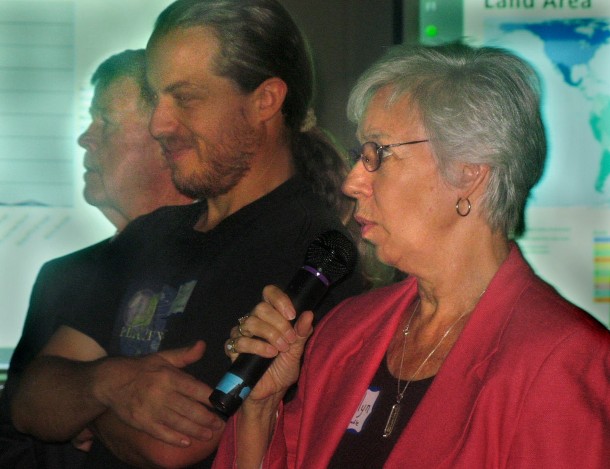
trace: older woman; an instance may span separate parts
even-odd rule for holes
[[[532,272],[513,239],[524,230],[523,215],[529,192],[541,176],[547,150],[541,118],[537,76],[528,64],[504,50],[455,44],[433,47],[416,46],[395,48],[360,79],[350,97],[349,112],[358,125],[358,136],[363,145],[356,153],[356,162],[344,185],[344,192],[357,200],[356,220],[361,224],[362,236],[376,247],[378,258],[408,274],[405,281],[344,301],[320,323],[307,348],[296,398],[284,406],[282,398],[288,387],[296,381],[305,341],[312,332],[311,313],[303,313],[293,327],[289,321],[296,315],[288,298],[275,287],[265,288],[264,299],[227,342],[230,357],[241,351],[277,358],[236,414],[216,460],[217,467],[258,468],[264,457],[264,467],[333,468],[477,468],[502,467],[605,468],[610,460],[610,333],[585,312],[568,302]]]

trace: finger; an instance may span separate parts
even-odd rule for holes
[[[249,338],[253,336],[258,339],[262,339],[275,347],[282,352],[286,351],[289,347],[296,339],[296,334],[291,323],[277,313],[278,312],[267,305],[267,308],[257,308],[258,313],[263,317],[256,316],[253,314],[247,319],[248,329],[252,334],[252,336],[241,336],[238,340],[245,338]],[[268,315],[263,312],[264,309],[273,310]]]
[[[288,333],[292,328],[292,321],[287,318],[272,304],[265,302],[261,302],[255,307],[250,315],[243,321],[242,328],[246,327],[250,332],[254,332],[254,335],[257,335],[256,326],[261,324],[256,321],[260,320],[269,324],[283,333]]]
[[[92,446],[93,442],[93,440],[88,440],[83,442],[73,441],[72,443],[74,447],[78,450],[85,452],[89,452]]]
[[[246,323],[249,316],[243,316],[238,319],[238,323],[237,329],[240,335],[247,337],[252,337],[253,333],[248,329]]]
[[[291,320],[296,319],[296,311],[289,297],[278,287],[274,285],[268,285],[263,290],[263,298],[265,302],[271,305],[283,315],[286,319]]]
[[[199,409],[199,404],[203,404],[211,408],[212,406],[209,400],[209,396],[213,390],[209,385],[202,381],[197,379],[190,375],[182,372],[180,377],[182,378],[174,388],[176,392],[183,396],[186,396],[190,401],[194,401],[194,405],[183,414],[188,417],[192,411],[196,413],[193,415],[197,415],[197,409]],[[208,417],[215,414],[203,413]],[[202,412],[206,409],[204,408]]]
[[[313,331],[313,326],[314,314],[310,311],[306,311],[301,314],[295,324],[294,328],[296,335],[300,338],[308,339],[312,335]]]
[[[199,425],[211,428],[213,430],[217,430],[222,421],[215,413],[210,410],[213,406],[210,401],[209,397],[213,390],[209,385],[183,372],[178,386],[176,386],[174,394],[166,401],[166,405],[176,412]]]
[[[172,365],[178,368],[182,368],[201,359],[205,350],[205,343],[200,340],[191,346],[159,352],[158,354]]]
[[[190,446],[193,438],[202,441],[208,441],[214,437],[216,433],[224,427],[224,423],[220,418],[205,407],[205,405],[212,406],[209,402],[209,395],[212,389],[205,385],[207,391],[199,403],[178,392],[168,395],[165,406],[157,409],[155,420],[147,420],[148,423],[140,428],[153,437],[173,446],[182,447]]]
[[[259,355],[268,358],[272,358],[278,355],[280,350],[267,342],[254,337],[252,338],[242,336],[233,340],[235,340],[234,347],[235,353],[228,355],[232,358],[236,358],[238,354],[246,353]],[[285,347],[287,351],[288,346]]]
[[[226,340],[224,350],[225,348],[225,353],[228,357],[232,359],[237,357],[236,356],[240,353],[237,351],[236,345],[237,347],[237,341],[239,340],[239,336],[234,336]]]
[[[172,411],[167,413],[164,423],[167,428],[186,436],[192,438],[202,441],[208,441],[215,437],[216,433],[224,427],[224,422],[216,415],[201,404],[191,401],[183,401],[183,405],[181,404],[173,406]]]
[[[155,423],[143,430],[152,437],[164,443],[178,447],[187,447],[191,445],[193,437],[185,435],[161,423]]]
[[[129,419],[124,419],[125,415],[114,409],[109,409],[109,411],[99,417],[98,420],[105,421],[110,423],[113,419],[117,419],[123,424],[145,433],[156,439],[173,446],[180,447],[185,447],[190,446],[192,438],[166,426],[164,422],[170,419],[166,414],[168,409],[157,409],[155,413],[155,418],[150,418],[145,409],[141,408],[129,412]]]
[[[80,433],[71,440],[72,444],[75,448],[85,452],[89,451],[93,441],[93,434],[90,430],[86,428]]]
[[[240,334],[237,326],[236,326],[232,328],[230,332],[230,338],[237,338],[241,336],[241,334]]]

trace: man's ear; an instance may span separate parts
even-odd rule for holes
[[[279,113],[280,113],[286,97],[287,91],[287,85],[283,80],[277,77],[272,77],[261,83],[253,93],[254,106],[253,110],[261,121],[266,121],[272,118]]]

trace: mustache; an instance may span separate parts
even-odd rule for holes
[[[187,137],[171,136],[167,136],[165,137],[160,137],[156,139],[160,145],[164,153],[168,153],[175,152],[195,147],[195,139]]]

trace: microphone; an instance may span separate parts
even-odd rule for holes
[[[338,231],[332,230],[320,234],[308,247],[304,264],[298,271],[285,290],[292,302],[297,313],[314,309],[323,297],[330,286],[340,280],[353,270],[356,262],[357,254],[356,248],[348,238]],[[243,353],[238,356],[210,396],[210,401],[219,412],[227,417],[233,415],[271,364],[275,358],[267,358],[252,354]]]

